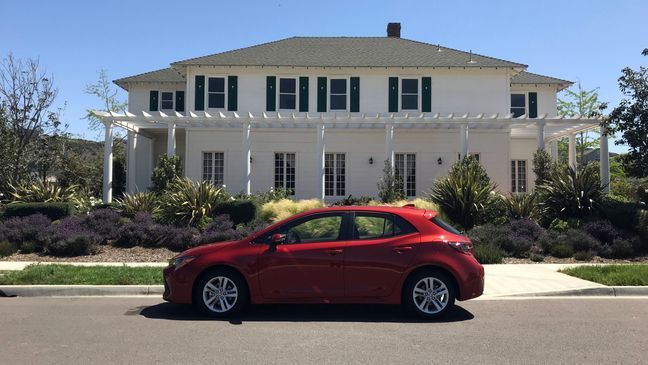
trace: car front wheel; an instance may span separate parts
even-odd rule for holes
[[[431,271],[426,271],[415,274],[407,280],[405,290],[403,296],[403,301],[408,310],[412,313],[420,317],[431,319],[442,317],[454,306],[456,295],[456,290],[453,282],[448,275],[444,273]]]
[[[229,270],[214,270],[207,273],[200,278],[194,294],[194,302],[202,311],[208,315],[216,317],[225,317],[239,312],[247,304],[248,298],[247,286],[241,276]]]

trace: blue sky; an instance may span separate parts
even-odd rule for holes
[[[389,21],[402,23],[402,37],[446,46],[528,64],[529,71],[581,82],[586,89],[600,87],[600,98],[614,106],[621,100],[617,80],[623,67],[645,65],[648,59],[640,55],[642,49],[648,47],[648,28],[646,24],[648,2],[643,0],[611,1],[598,0],[566,1],[545,0],[541,1],[407,1],[338,1],[277,0],[271,1],[139,1],[129,0],[99,1],[3,0],[0,27],[0,56],[4,57],[10,52],[21,58],[38,58],[52,75],[59,90],[58,104],[67,103],[64,119],[74,134],[95,139],[100,133],[88,130],[86,121],[82,119],[85,109],[99,106],[96,99],[83,93],[85,85],[96,81],[98,69],[105,68],[110,78],[114,79],[166,67],[172,62],[297,35],[312,36],[383,36]]]

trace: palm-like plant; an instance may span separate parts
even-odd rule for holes
[[[206,218],[209,218],[216,205],[227,197],[222,187],[213,185],[211,181],[195,182],[186,178],[182,178],[175,180],[168,185],[161,200],[161,206],[160,217],[162,221],[172,224],[187,224],[196,227],[200,227],[208,223]]]
[[[144,212],[153,215],[159,214],[160,207],[159,198],[154,192],[138,192],[131,194],[126,194],[120,199],[116,199],[116,201],[118,208],[123,215],[130,217],[134,217],[137,213]]]
[[[452,168],[447,176],[438,180],[430,191],[429,196],[432,201],[437,204],[441,212],[452,221],[460,225],[467,230],[480,223],[485,210],[491,200],[491,192],[496,188],[495,184],[491,182],[482,166],[473,157],[467,157],[462,160],[457,162]]]
[[[535,189],[539,196],[540,200],[539,205],[547,212],[555,216],[565,218],[581,218],[593,214],[601,203],[604,195],[600,183],[598,171],[592,167],[587,167],[577,170],[568,166],[555,169],[550,175],[549,179]]]
[[[538,206],[536,200],[536,194],[522,193],[524,194],[512,194],[509,198],[505,199],[507,211],[510,218],[516,219],[529,218],[533,219],[537,219],[539,215],[539,211]]]
[[[78,185],[73,185],[64,188],[52,182],[37,179],[37,180],[30,182],[25,182],[14,185],[11,186],[11,192],[12,200],[18,202],[67,202],[72,201],[76,198],[76,194],[78,189]]]

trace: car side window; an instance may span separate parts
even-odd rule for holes
[[[357,240],[376,239],[401,235],[417,231],[410,224],[400,217],[391,214],[383,213],[359,212],[355,214],[353,238]]]
[[[285,236],[285,244],[307,243],[316,242],[324,242],[340,240],[341,234],[341,228],[343,220],[342,214],[331,214],[311,217],[308,219],[289,223],[277,229],[273,234],[278,233]]]

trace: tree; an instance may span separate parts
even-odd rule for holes
[[[29,177],[30,169],[35,161],[39,146],[34,142],[43,136],[58,135],[60,124],[60,111],[52,108],[58,92],[53,84],[52,77],[47,75],[40,67],[38,60],[30,59],[16,59],[11,53],[2,62],[0,66],[0,107],[3,111],[3,122],[2,139],[3,147],[1,160],[6,170],[2,177],[2,184],[16,184],[21,180]]]
[[[180,156],[174,155],[176,156],[161,155],[157,165],[154,169],[152,177],[152,186],[151,190],[154,192],[159,193],[163,192],[169,184],[177,179],[182,177],[183,173]]]
[[[615,143],[629,145],[629,152],[623,157],[623,164],[626,171],[629,175],[637,177],[648,177],[648,68],[642,65],[637,71],[627,67],[622,70],[622,76],[618,79],[620,89],[625,97],[611,113],[605,122],[610,132],[622,134]],[[648,48],[643,50],[642,55],[648,56]]]
[[[600,116],[607,107],[607,103],[601,102],[598,98],[598,88],[588,90],[584,90],[580,82],[577,85],[578,91],[567,89],[564,91],[566,99],[559,98],[557,107],[559,115],[564,115],[569,117],[580,116],[588,118],[592,118]],[[580,132],[576,139],[576,149],[578,164],[582,164],[584,154],[587,149],[595,147],[599,142],[599,132],[595,131],[593,136],[590,136],[590,131]],[[559,155],[562,159],[567,159],[568,149],[567,142],[561,139],[559,147]]]
[[[383,203],[391,203],[400,200],[405,199],[405,195],[403,187],[403,183],[401,179],[395,176],[394,170],[389,160],[386,160],[383,170],[383,175],[381,179],[377,184],[378,194]]]
[[[117,112],[126,110],[127,106],[127,102],[118,99],[118,89],[110,82],[105,69],[98,70],[99,78],[96,83],[86,85],[85,92],[87,94],[95,96],[101,101],[102,105],[99,110]],[[93,112],[93,110],[87,109],[85,118],[89,121],[90,128],[94,130],[100,130],[104,127],[100,117]]]
[[[552,170],[553,162],[549,154],[545,150],[539,149],[533,154],[533,171],[535,175],[535,187],[539,186],[549,179]]]

